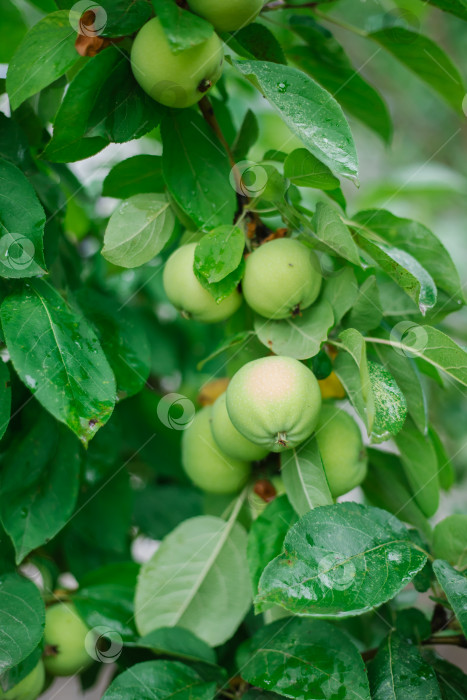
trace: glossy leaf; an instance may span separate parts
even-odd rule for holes
[[[37,421],[21,440],[13,443],[2,458],[2,469],[0,483],[0,512],[3,525],[15,545],[17,563],[21,562],[31,551],[48,542],[63,528],[73,511],[78,495],[81,458],[79,443],[73,435],[57,424],[45,413],[40,412]]]
[[[354,695],[363,700],[369,700],[370,696],[367,677],[362,659],[357,649],[344,633],[329,623],[321,621],[296,618],[285,622],[281,620],[263,627],[247,642],[240,649],[238,660],[243,678],[253,685],[277,692],[282,696],[302,700],[313,698],[320,698],[327,700]]]
[[[117,582],[110,582],[92,586],[81,586],[78,592],[73,597],[73,602],[80,615],[90,629],[102,627],[119,635],[124,640],[137,638],[134,621],[134,595],[136,580],[130,587]]]
[[[45,621],[45,607],[39,589],[30,581],[15,573],[3,573],[0,578],[0,674],[17,665],[28,657],[39,644],[43,636]]]
[[[407,643],[394,633],[390,633],[369,666],[369,677],[372,700],[395,700],[400,697],[409,697],[414,700],[442,700],[435,672],[433,668],[422,658],[416,646]]]
[[[361,266],[358,249],[349,230],[342,220],[335,208],[329,205],[319,202],[316,208],[316,212],[313,221],[317,236],[320,241],[326,244],[334,253],[358,266]]]
[[[302,615],[346,617],[361,614],[391,599],[408,583],[423,566],[427,556],[415,548],[405,526],[396,518],[383,510],[350,502],[312,509],[290,530],[285,539],[283,553],[267,566],[260,580],[258,595],[255,600],[257,610],[261,611],[275,603],[294,613]]]
[[[320,506],[332,504],[333,502],[316,439],[313,437],[297,448],[281,453],[281,472],[286,490],[290,502],[300,517],[313,508]]]
[[[375,417],[371,434],[372,442],[383,442],[398,434],[402,429],[406,419],[407,413],[407,404],[405,396],[388,370],[377,362],[369,361],[369,374],[372,392],[374,397],[375,413]]]
[[[315,188],[323,190],[333,190],[339,187],[339,180],[332,173],[328,167],[314,156],[306,149],[297,149],[289,153],[284,163],[284,174],[291,182],[297,186]]]
[[[215,690],[215,684],[205,682],[196,671],[181,663],[173,661],[149,661],[134,665],[116,677],[102,697],[105,700],[163,700],[175,697],[179,700],[212,700]]]
[[[327,339],[329,331],[334,323],[334,316],[330,304],[324,299],[304,311],[297,317],[277,321],[256,317],[254,327],[260,342],[278,355],[284,355],[300,359],[307,359],[316,355],[319,351],[322,343]]]
[[[0,180],[2,191],[0,202],[0,276],[7,278],[20,278],[36,276],[45,272],[45,264],[43,254],[43,239],[45,220],[45,213],[31,184],[22,172],[14,165],[6,160],[0,159]],[[21,207],[17,206],[19,202],[23,203]]]
[[[467,514],[452,514],[437,523],[434,529],[433,536],[433,553],[436,558],[446,560],[452,565],[461,568],[467,567]]]
[[[234,32],[223,33],[222,37],[226,44],[239,55],[245,58],[262,60],[280,64],[287,63],[282,47],[274,35],[265,25],[254,22]]]
[[[102,195],[106,197],[113,197],[122,199],[126,199],[134,195],[139,194],[163,192],[164,188],[164,183],[162,175],[162,156],[146,155],[142,154],[131,157],[116,164],[107,175],[104,181]]]
[[[232,225],[237,204],[235,190],[229,182],[230,166],[227,155],[214,134],[200,116],[190,110],[179,110],[177,114],[173,114],[163,120],[161,131],[164,148],[163,153],[163,171],[166,184],[172,197],[185,213],[203,230],[211,230],[221,225]]]
[[[433,563],[433,569],[440,585],[442,588],[458,620],[464,635],[467,635],[467,609],[466,605],[467,595],[467,575],[454,569],[450,564],[442,560],[438,559]]]
[[[151,16],[151,9],[149,4],[144,0],[100,0],[100,6],[106,13],[105,22],[100,35],[106,37],[117,37],[130,35],[137,31]]]
[[[241,262],[245,245],[245,237],[241,229],[235,226],[223,226],[215,229],[202,237],[195,250],[194,267],[196,273],[203,276],[208,283],[216,283],[221,281],[238,268]]]
[[[112,412],[115,401],[115,379],[96,336],[84,319],[72,311],[55,289],[46,280],[37,280],[7,297],[1,306],[1,318],[7,346],[14,366],[21,379],[34,394],[36,398],[56,419],[65,423],[86,444],[107,420]],[[30,344],[30,338],[40,338],[40,343]]]
[[[249,608],[251,595],[246,554],[246,534],[241,526],[232,521],[226,522],[213,516],[203,516],[186,520],[164,539],[154,556],[142,568],[137,587],[135,603],[137,629],[143,636],[157,628],[167,626],[181,626],[191,631],[205,641],[214,646],[222,643],[231,637]],[[219,618],[219,610],[223,610],[223,615]]]
[[[122,202],[113,213],[108,223],[104,237],[104,246],[101,254],[110,262],[121,267],[130,268],[138,267],[150,261],[163,249],[170,240],[176,225],[175,216],[165,195],[161,194],[137,194]]]
[[[358,175],[358,164],[354,142],[347,122],[339,105],[331,95],[313,80],[297,69],[267,62],[255,61],[235,61],[234,63],[241,73],[257,84],[265,96],[280,114],[284,122],[316,157],[327,165],[337,174],[356,180]]]
[[[209,282],[203,274],[195,267],[194,270],[196,277],[201,284],[213,297],[218,303],[232,294],[240,283],[244,275],[245,267],[245,262],[243,258],[240,258],[240,263],[232,272],[218,282]]]
[[[12,109],[16,109],[28,98],[52,83],[70,69],[79,58],[74,45],[76,37],[76,33],[70,24],[68,11],[64,10],[49,14],[31,28],[18,48],[10,63],[7,78],[7,89]]]
[[[414,424],[409,419],[402,430],[396,435],[395,440],[401,454],[401,459],[407,479],[410,485],[414,498],[424,514],[429,517],[435,514],[439,504],[439,493],[440,489],[438,475],[438,462],[436,453],[430,439],[420,433]]]
[[[249,532],[247,553],[253,588],[256,593],[261,575],[264,569],[269,562],[281,553],[284,539],[290,527],[296,523],[298,518],[286,495],[276,497],[254,521]]]
[[[214,29],[210,23],[181,7],[173,0],[151,0],[166,35],[168,42],[173,53],[177,53],[201,44],[212,36]]]

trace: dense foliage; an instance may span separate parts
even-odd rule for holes
[[[467,700],[467,675],[440,655],[441,644],[467,647],[467,511],[439,507],[444,493],[460,488],[445,437],[443,400],[457,407],[467,384],[467,353],[455,322],[466,302],[458,271],[444,244],[426,225],[391,212],[391,202],[410,180],[385,198],[387,206],[348,210],[349,193],[361,176],[354,133],[361,127],[391,148],[394,120],[377,84],[353,58],[353,36],[387,59],[389,68],[431,90],[430,105],[452,111],[453,131],[444,140],[458,150],[467,103],[461,71],[445,49],[420,29],[419,16],[448,17],[453,36],[466,37],[467,7],[464,0],[412,0],[408,9],[361,6],[351,19],[345,2],[259,1],[171,0],[28,0],[1,0],[0,60],[10,65],[1,83],[0,153],[0,698],[35,700],[57,676],[78,676],[83,690],[94,686],[104,665],[113,662],[106,700],[254,698]]]

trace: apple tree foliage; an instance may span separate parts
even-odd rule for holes
[[[441,491],[452,488],[455,475],[436,425],[431,424],[427,396],[432,382],[467,386],[467,352],[439,326],[466,303],[456,267],[441,241],[426,226],[383,209],[347,211],[344,180],[358,184],[360,168],[350,122],[360,121],[389,145],[393,129],[390,112],[380,92],[351,61],[344,44],[356,34],[430,87],[461,118],[466,88],[450,56],[431,38],[381,8],[377,20],[352,27],[339,15],[339,2],[271,1],[249,27],[221,34],[226,56],[224,76],[199,106],[178,110],[160,105],[145,94],[133,77],[128,56],[135,33],[157,12],[174,54],[206,41],[214,27],[174,0],[100,0],[105,23],[91,37],[70,20],[73,0],[29,0],[35,19],[27,25],[15,1],[1,0],[0,60],[10,66],[1,83],[0,144],[0,435],[0,694],[13,689],[38,663],[44,651],[45,607],[57,598],[70,600],[89,629],[103,629],[114,653],[115,675],[104,695],[107,700],[254,698],[467,699],[467,675],[434,652],[433,644],[467,644],[466,521],[454,514],[433,527]],[[177,391],[192,407],[199,389],[213,377],[231,376],[245,361],[272,353],[302,360],[323,380],[334,370],[367,433],[369,468],[359,503],[332,501],[315,438],[254,468],[252,482],[283,470],[284,489],[255,520],[248,505],[249,486],[237,497],[207,497],[189,483],[180,465],[181,403],[166,406],[160,399]],[[225,323],[208,326],[179,318],[164,296],[161,280],[164,262],[181,241],[196,240],[194,272],[206,290],[218,301],[233,293],[244,275],[246,252],[283,229],[317,253],[325,279],[318,300],[299,316],[267,321],[243,307]],[[254,109],[259,94],[296,138],[253,162],[247,159],[263,126]],[[447,12],[462,24],[467,18],[465,0],[428,0],[433,13]],[[113,162],[99,174],[79,166],[109,146]],[[145,537],[162,542],[153,558],[141,566],[136,545]],[[83,689],[93,685],[105,659],[100,654],[80,678]],[[128,157],[125,144],[145,136],[146,149]],[[418,605],[418,594],[428,592],[433,603]],[[67,587],[66,571],[77,583]]]

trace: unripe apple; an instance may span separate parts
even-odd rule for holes
[[[332,496],[335,498],[348,492],[360,484],[365,478],[367,471],[367,462],[362,440],[360,428],[354,419],[346,412],[332,405],[324,404],[322,408],[316,432],[317,441]]]
[[[47,609],[44,637],[46,652],[44,656],[44,664],[47,672],[55,676],[67,676],[72,675],[83,670],[91,664],[93,660],[85,649],[85,639],[90,630],[80,617],[72,604],[66,603],[57,603]]]
[[[212,434],[211,428],[212,406],[207,406],[197,413],[192,423],[184,432],[182,440],[182,463],[186,473],[196,486],[209,493],[220,494],[232,494],[238,492],[246,482],[250,474],[251,466],[248,462],[234,459],[227,456],[216,443]]]
[[[163,282],[166,293],[170,301],[185,317],[207,323],[215,323],[227,319],[238,309],[241,303],[241,296],[237,290],[218,304],[210,294],[200,283],[196,277],[193,268],[196,243],[191,243],[178,248],[169,258],[164,268],[163,277]]]
[[[253,22],[261,11],[263,4],[263,0],[188,0],[188,4],[191,10],[201,16],[212,24],[218,32],[235,31]]]
[[[262,446],[269,451],[278,452],[297,446],[311,435],[317,423],[321,404],[321,396],[318,383],[312,372],[302,363],[295,359],[288,357],[272,356],[252,361],[245,365],[235,374],[230,383],[226,393],[227,408],[231,421],[238,431],[251,441]]]
[[[211,427],[214,439],[223,452],[231,458],[250,461],[257,461],[262,459],[268,454],[268,450],[263,447],[252,442],[245,437],[234,427],[228,413],[226,403],[226,394],[224,393],[218,398],[213,406]]]
[[[222,42],[215,33],[203,43],[176,53],[172,52],[159,18],[152,18],[139,31],[134,41],[131,52],[131,63],[134,76],[144,91],[157,101],[166,106],[178,108],[186,108],[198,102],[217,81],[222,74],[223,58]]]
[[[41,693],[44,686],[45,676],[45,671],[43,662],[41,659],[33,670],[16,685],[6,692],[3,692],[0,687],[0,700],[35,700]]]
[[[282,319],[297,315],[315,301],[320,291],[322,280],[318,258],[313,251],[297,240],[288,238],[281,238],[263,244],[247,257],[245,273],[242,283],[243,294],[248,305],[259,314],[269,319]]]

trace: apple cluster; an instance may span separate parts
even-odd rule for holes
[[[131,54],[131,65],[136,79],[143,89],[154,99],[164,105],[176,108],[187,108],[197,103],[214,86],[221,76],[223,68],[223,44],[217,33],[213,33],[206,41],[177,52],[171,47],[159,18],[155,17],[145,24],[138,33],[133,44]],[[263,0],[230,0],[226,3],[215,0],[188,0],[189,9],[212,24],[218,33],[236,31],[253,22],[262,8]]]
[[[234,375],[224,393],[219,396],[213,405],[204,407],[184,433],[182,444],[182,461],[186,472],[193,482],[206,492],[228,494],[238,492],[249,479],[252,462],[262,461],[270,452],[277,453],[300,446],[315,432],[331,493],[336,498],[361,483],[365,477],[367,467],[360,429],[352,416],[330,403],[322,403],[322,393],[315,375],[305,364],[291,357],[273,355],[253,360],[243,365]],[[296,239],[281,238],[263,244],[247,257],[242,289],[244,299],[255,312],[268,319],[292,318],[311,306],[318,297],[322,282],[318,258],[314,252]],[[193,270],[196,243],[182,245],[170,257],[165,266],[163,278],[165,290],[169,299],[184,317],[210,323],[222,321],[232,315],[240,306],[243,297],[237,289],[219,304],[200,283]]]

